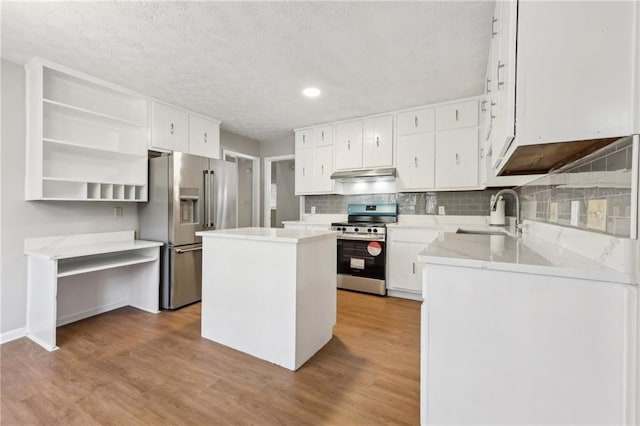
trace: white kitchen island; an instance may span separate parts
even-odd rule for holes
[[[201,333],[203,337],[292,370],[297,370],[330,340],[336,320],[336,233],[329,231],[265,228],[240,228],[226,230],[197,232],[203,241],[202,306],[202,326]]]

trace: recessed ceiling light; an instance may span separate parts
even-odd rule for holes
[[[321,93],[320,89],[313,87],[307,87],[309,88],[305,88],[302,92],[303,95],[307,97],[318,97]]]

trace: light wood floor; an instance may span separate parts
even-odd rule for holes
[[[175,312],[164,311],[155,316],[132,308],[124,308],[58,328],[59,351],[49,353],[24,337],[1,346],[1,420],[2,425],[105,424],[131,425],[142,424],[253,424],[332,425],[419,424],[419,303],[395,298],[383,298],[338,290],[338,319],[333,339],[296,373],[204,339],[200,337],[200,304],[194,305]]]

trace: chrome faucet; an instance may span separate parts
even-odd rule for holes
[[[506,194],[510,194],[515,198],[516,204],[516,216],[515,220],[516,230],[516,236],[521,229],[520,216],[520,205],[519,196],[517,192],[512,189],[502,189],[497,192],[491,196],[490,203],[490,210],[495,212],[497,203],[501,195]]]

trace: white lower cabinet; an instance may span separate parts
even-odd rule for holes
[[[435,181],[437,188],[442,189],[451,189],[478,188],[479,172],[478,130],[478,127],[474,127],[436,133],[436,158]]]
[[[534,424],[538,425],[581,424],[633,424],[631,411],[637,396],[630,373],[635,362],[636,311],[637,289],[631,285],[554,276],[427,263],[423,275],[424,287],[421,328],[421,366],[429,366],[421,372],[421,424]]]
[[[438,235],[438,231],[434,230],[406,228],[402,229],[394,229],[387,227],[387,289],[390,295],[395,296],[401,296],[404,294],[420,296],[422,292],[422,265],[418,264],[417,255],[427,247]]]

